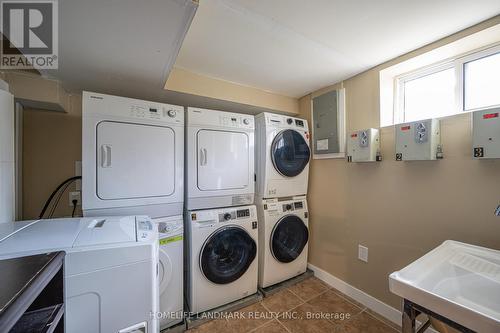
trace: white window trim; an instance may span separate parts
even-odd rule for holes
[[[482,108],[471,109],[465,110],[465,96],[464,67],[466,63],[490,56],[500,52],[500,43],[474,50],[465,54],[436,63],[394,77],[394,104],[393,124],[399,124],[405,122],[404,107],[404,84],[409,81],[455,67],[456,84],[455,91],[455,107],[456,111],[453,115],[484,109],[499,107],[500,104],[489,106]]]

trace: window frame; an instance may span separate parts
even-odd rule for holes
[[[446,116],[450,116],[478,110],[500,107],[500,104],[484,107],[472,109],[465,109],[465,64],[500,53],[500,43],[497,44],[486,46],[456,57],[447,59],[394,77],[394,106],[393,123],[398,124],[406,122],[405,115],[405,98],[404,91],[406,82],[414,80],[433,74],[449,69],[454,68],[455,76],[455,103],[454,107],[456,112]],[[437,116],[433,118],[439,118],[443,116]]]

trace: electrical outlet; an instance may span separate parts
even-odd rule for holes
[[[358,259],[364,261],[364,262],[368,262],[368,248],[364,246],[360,245],[358,245]]]
[[[69,206],[73,207],[73,200],[77,200],[77,205],[81,205],[81,192],[77,191],[73,191],[75,192],[69,192]]]

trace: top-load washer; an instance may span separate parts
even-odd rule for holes
[[[22,227],[15,227],[19,222],[9,222],[11,234],[4,234],[0,243],[0,260],[55,251],[65,251],[64,284],[65,308],[65,327],[67,332],[76,333],[94,332],[98,333],[117,332],[127,333],[136,332],[158,332],[158,321],[151,315],[158,312],[158,279],[157,275],[158,255],[158,233],[149,217],[141,216],[130,216],[126,217],[105,217],[38,220],[22,223]]]
[[[187,210],[235,206],[252,204],[254,199],[254,117],[249,115],[202,109],[189,107],[187,111],[186,128],[186,163],[187,167],[186,188],[186,206]]]
[[[288,197],[298,195],[305,195],[307,192],[310,154],[308,125],[306,120],[287,116],[269,113],[261,113],[255,117],[256,125],[256,148],[257,152],[256,157],[256,195],[260,198],[267,198]]]
[[[83,133],[82,187],[83,193],[82,207],[84,216],[123,215],[143,214],[154,218],[167,216],[182,215],[183,209],[183,174],[184,152],[184,107],[100,94],[89,92],[83,92]]]

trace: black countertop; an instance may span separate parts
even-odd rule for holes
[[[15,323],[37,296],[45,287],[60,268],[62,267],[64,258],[64,252],[51,252],[53,253],[41,254],[10,259],[0,260],[0,281],[1,285],[0,294],[0,331],[5,328],[13,322]]]

